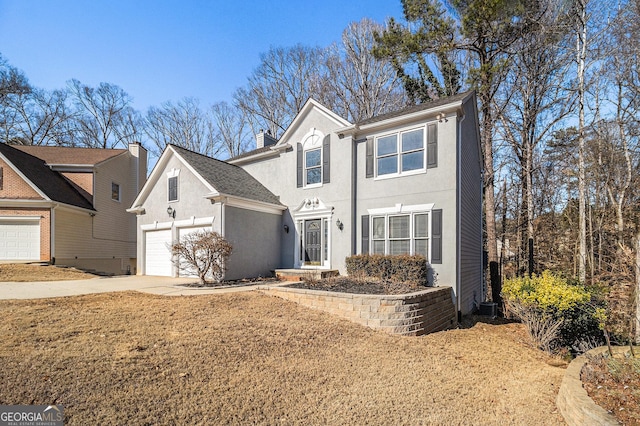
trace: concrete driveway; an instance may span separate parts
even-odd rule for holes
[[[255,290],[257,286],[207,288],[194,288],[180,287],[179,284],[183,284],[197,282],[196,278],[178,278],[151,276],[119,276],[117,277],[103,277],[84,280],[33,282],[0,282],[0,299],[33,299],[70,296],[99,293],[133,290],[152,294],[168,296],[183,296],[246,291]]]

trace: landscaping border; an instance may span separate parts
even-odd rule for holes
[[[565,373],[556,401],[556,405],[569,426],[576,425],[576,426],[589,425],[618,425],[620,424],[614,416],[598,405],[588,396],[587,392],[584,388],[581,379],[581,371],[583,367],[588,361],[588,357],[602,354],[609,349],[605,346],[590,350],[584,354],[577,357],[570,363]],[[614,347],[613,350],[616,353],[624,351],[625,347]]]
[[[453,292],[451,287],[435,287],[414,293],[398,295],[384,295],[356,294],[294,288],[283,286],[264,286],[260,290],[268,294],[290,300],[305,306],[327,312],[377,330],[381,330],[393,334],[408,336],[418,336],[457,327],[457,314],[453,300]]]

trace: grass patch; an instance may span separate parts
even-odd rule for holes
[[[53,266],[46,266],[26,264],[0,264],[0,282],[25,282],[48,281],[73,280],[78,280],[95,278],[97,276],[72,268],[64,268]]]
[[[63,298],[0,302],[2,317],[0,351],[0,404],[65,404],[65,425],[104,424],[556,424],[564,424],[554,404],[564,370],[549,365],[547,355],[526,345],[522,325],[476,323],[465,329],[452,330],[417,338],[406,338],[384,334],[259,292],[169,298],[129,292]]]

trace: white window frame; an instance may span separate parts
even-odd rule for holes
[[[375,179],[386,179],[417,174],[426,173],[427,169],[427,124],[415,127],[406,128],[398,131],[382,134],[375,137],[374,148],[374,157]],[[410,150],[406,152],[402,152],[402,135],[413,132],[418,130],[422,131],[422,148],[418,149]],[[422,167],[418,169],[402,171],[402,157],[403,153],[419,152],[422,151]],[[396,149],[395,154],[390,154],[378,156],[378,146],[379,140],[391,136],[396,136]],[[378,165],[378,160],[382,158],[396,157],[396,173],[379,174]]]
[[[112,181],[111,194],[111,198],[112,200],[117,202],[121,202],[121,186],[119,183],[115,182]],[[113,197],[114,193],[114,186],[117,186],[117,198],[115,198]]]
[[[390,254],[390,249],[391,241],[389,229],[389,222],[391,217],[408,216],[410,221],[409,225],[410,229],[409,236],[410,255],[416,254],[415,245],[415,240],[427,240],[427,261],[431,263],[432,247],[432,212],[434,204],[416,205],[405,206],[399,203],[396,207],[376,209],[369,209],[368,213],[370,217],[369,224],[369,233],[370,237],[369,246],[369,253],[374,254],[378,254],[374,249],[374,245],[376,241],[384,241],[384,253],[379,254]],[[422,214],[428,214],[427,225],[427,237],[415,237],[415,217]],[[378,218],[382,218],[384,225],[384,238],[375,238],[374,221]]]
[[[325,135],[315,128],[311,128],[301,139],[303,153],[302,157],[303,165],[303,189],[309,189],[322,187],[324,179],[323,173],[324,163],[324,151],[322,143]],[[320,150],[320,162],[319,166],[320,172],[320,179],[318,183],[307,184],[307,153],[316,150]]]
[[[307,188],[321,187],[323,180],[323,150],[321,146],[319,147],[314,147],[310,149],[303,150],[303,160],[304,164],[303,169],[304,177],[303,175],[304,183],[304,187]],[[319,151],[320,155],[320,161],[318,166],[307,167],[307,154],[315,151]],[[310,184],[307,180],[308,176],[308,170],[311,169],[315,169],[315,168],[319,169],[320,173],[320,177],[319,182]]]

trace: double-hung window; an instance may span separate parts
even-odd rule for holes
[[[425,212],[416,212],[418,213],[400,214],[393,214],[377,216],[373,216],[371,220],[372,224],[372,233],[371,252],[374,254],[388,254],[392,255],[407,254],[418,254],[428,257],[429,235],[429,214]]]
[[[312,185],[321,184],[322,180],[322,151],[320,148],[305,151],[305,185]]]
[[[424,128],[416,129],[392,134],[377,138],[376,143],[376,154],[377,176],[392,175],[401,175],[410,172],[424,170],[425,160],[425,147]]]

